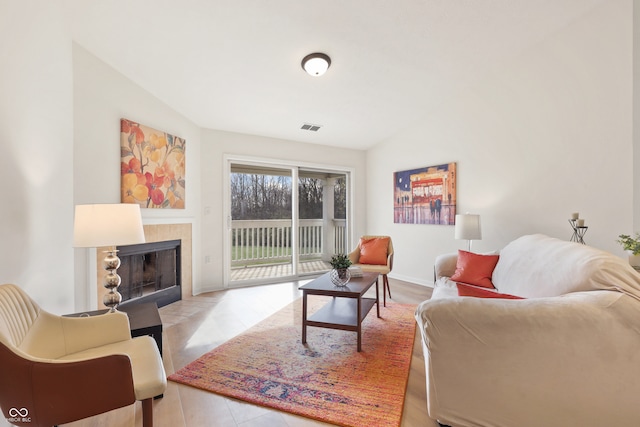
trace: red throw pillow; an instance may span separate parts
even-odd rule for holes
[[[496,288],[491,281],[492,273],[499,259],[499,255],[481,255],[470,252],[459,250],[455,273],[450,279],[453,281],[466,283],[486,288]]]
[[[508,294],[504,294],[493,291],[488,290],[484,288],[479,288],[468,285],[461,283],[457,283],[458,293],[459,296],[466,296],[484,298],[490,298],[513,299],[525,299],[518,296]]]
[[[358,263],[362,264],[379,265],[387,265],[387,253],[389,242],[389,237],[377,237],[368,239],[360,238],[360,254]]]

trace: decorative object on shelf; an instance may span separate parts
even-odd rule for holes
[[[476,214],[471,214],[467,213],[465,214],[459,214],[455,215],[455,221],[454,238],[457,239],[468,240],[468,251],[471,252],[471,246],[472,240],[481,240],[482,238],[481,231],[480,216]]]
[[[332,267],[330,274],[330,278],[333,284],[337,286],[345,286],[349,281],[351,277],[350,273],[349,268],[352,264],[349,258],[346,254],[337,254],[332,256],[330,263]]]
[[[410,170],[394,172],[394,223],[425,224],[453,225],[456,212],[456,187],[457,173],[456,162]]]
[[[117,255],[116,245],[127,245],[145,243],[145,239],[139,204],[95,204],[91,205],[79,205],[75,206],[74,231],[74,247],[85,247],[89,248],[108,247],[103,263],[103,267],[107,272],[102,285],[110,291],[103,298],[103,303],[113,313],[123,298],[117,289],[122,279],[116,272],[121,263]]]
[[[634,238],[629,235],[622,234],[618,236],[619,239],[615,241],[622,245],[623,249],[628,253],[629,264],[636,270],[640,270],[640,233],[636,233]]]
[[[311,53],[303,58],[301,65],[304,70],[310,75],[315,77],[323,75],[327,71],[331,64],[331,60],[329,56],[323,53]]]
[[[120,147],[121,153],[121,203],[136,203],[142,208],[185,209],[185,139],[140,124],[126,119],[121,119]]]
[[[571,219],[568,220],[571,227],[572,227],[573,231],[570,241],[579,243],[585,245],[584,236],[589,228],[583,224],[585,224],[584,219],[579,218],[579,213],[576,212],[571,214]]]

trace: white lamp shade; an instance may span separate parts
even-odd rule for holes
[[[90,205],[76,205],[74,223],[74,247],[101,247],[144,243],[145,239],[140,210],[140,206],[136,204],[94,204]]]
[[[481,240],[482,236],[481,237],[480,215],[472,214],[457,214],[455,217],[455,239],[474,240]]]

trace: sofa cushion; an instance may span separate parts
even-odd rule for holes
[[[71,354],[66,355],[56,360],[63,361],[76,361],[96,358],[111,354],[124,354],[129,356],[131,362],[134,384],[133,384],[136,400],[142,400],[154,397],[163,394],[166,388],[166,376],[161,358],[157,350],[157,345],[153,338],[145,335],[123,341],[112,343]]]
[[[465,251],[459,249],[456,266],[456,270],[451,279],[452,281],[465,283],[486,288],[494,288],[491,278],[494,269],[499,259],[499,255],[483,255]]]
[[[573,292],[597,290],[616,290],[640,299],[640,275],[629,265],[627,261],[608,252],[577,243],[565,241],[539,234],[523,236],[511,242],[501,250],[499,260],[493,272],[492,281],[495,287],[502,293],[518,295],[528,298],[558,296]]]
[[[360,253],[358,263],[362,264],[383,265],[387,265],[387,255],[389,243],[389,237],[376,237],[368,239],[361,238],[360,243]]]
[[[461,283],[457,283],[458,296],[464,296],[482,298],[488,298],[511,299],[524,299],[518,296],[496,292],[495,290],[491,290],[484,288],[476,287]]]

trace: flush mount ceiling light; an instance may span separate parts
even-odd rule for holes
[[[312,76],[320,76],[324,74],[327,70],[331,64],[331,60],[329,56],[323,53],[313,53],[304,57],[301,64],[303,69]]]

